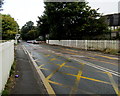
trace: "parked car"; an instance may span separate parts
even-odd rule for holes
[[[39,41],[34,40],[33,43],[34,44],[39,44]]]
[[[41,41],[35,40],[34,39],[33,44],[37,44],[46,43],[46,41]]]
[[[28,40],[27,43],[33,43],[33,40]]]

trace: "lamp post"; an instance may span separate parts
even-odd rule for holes
[[[18,34],[18,25],[16,25],[16,33],[15,38],[16,44],[19,43],[17,42],[20,37],[20,34]],[[18,19],[17,20],[18,22]]]

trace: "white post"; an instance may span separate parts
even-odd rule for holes
[[[77,43],[78,43],[76,39],[76,49],[77,47]]]
[[[85,50],[87,50],[87,40],[85,40]]]
[[[107,46],[107,40],[105,40],[104,43],[104,47],[106,50]]]

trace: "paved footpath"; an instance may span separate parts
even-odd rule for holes
[[[37,76],[36,78],[33,70],[34,69],[32,69],[30,61],[26,53],[24,52],[21,44],[20,44],[15,48],[16,50],[16,64],[17,62],[16,67],[17,73],[19,76],[20,77],[16,79],[16,84],[14,88],[12,89],[11,94],[33,94],[33,95],[37,94],[41,95],[39,94],[46,94],[45,88],[44,88],[42,83],[40,83],[42,84],[38,83]]]

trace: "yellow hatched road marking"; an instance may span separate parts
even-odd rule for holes
[[[103,61],[99,59],[93,57],[87,56],[86,57],[97,61],[106,63],[114,65],[118,66],[117,65],[116,63],[106,62],[108,61]],[[79,54],[67,52],[68,53],[74,55],[72,54],[76,55],[80,55]],[[85,52],[80,52],[83,53]],[[88,52],[88,54],[89,54],[89,53]],[[93,54],[92,53],[92,55],[93,55]],[[85,59],[85,58],[84,57],[84,59]]]
[[[62,84],[54,81],[48,80],[47,79],[48,82],[56,85],[61,86],[64,88],[73,88],[71,86]],[[81,89],[79,89],[77,89],[81,91],[82,90],[84,93],[89,94],[96,94],[94,93],[88,92]],[[98,96],[100,95],[96,95],[94,96]]]
[[[50,69],[44,68],[39,68],[44,70],[48,70]]]
[[[119,59],[115,57],[111,57],[98,54],[90,53],[86,53],[89,54],[90,54],[102,57],[110,59],[118,60]],[[67,50],[74,52],[78,52],[77,51],[69,49],[64,49]],[[80,50],[80,53],[84,53],[86,52],[81,52]]]
[[[118,86],[114,80],[112,74],[108,72],[107,73],[109,77],[113,87],[117,95],[120,96],[120,92],[118,88]]]
[[[80,80],[81,77],[80,77],[82,74],[82,72],[84,65],[83,63],[81,70],[79,70],[77,76],[76,77],[75,84],[72,88],[70,94],[71,95],[76,93],[77,92]]]
[[[70,51],[77,52],[75,50],[67,49],[64,50],[69,50]]]
[[[107,84],[110,84],[111,86],[111,83],[99,80],[95,79],[82,76],[78,76],[84,79],[87,79],[93,81],[99,82]],[[63,72],[58,72],[60,73],[73,76],[76,77],[77,75],[72,74]]]
[[[37,67],[40,69],[46,70],[50,70],[46,68],[41,68],[46,64],[43,64]]]
[[[94,54],[94,55],[106,58],[111,59],[118,60],[118,58],[111,57],[107,56],[100,55],[98,54]]]
[[[43,65],[38,66],[38,68],[40,68],[46,64],[41,64]]]
[[[51,61],[59,60],[56,58],[52,58],[52,59],[49,60]]]
[[[72,68],[76,69],[80,69],[81,68],[71,66],[65,65],[64,67]]]
[[[44,55],[45,57],[49,57],[51,55]]]
[[[81,77],[81,78],[90,80],[103,83],[108,84],[112,85],[108,82],[107,82],[95,79],[82,76]]]
[[[118,65],[115,63],[113,63],[100,60],[96,58],[87,56],[87,58],[93,59],[97,61],[106,63],[114,65]]]
[[[48,82],[61,86],[66,86],[66,85],[56,82],[49,80],[48,81]]]
[[[63,63],[54,71],[52,71],[54,72],[50,74],[46,79],[50,79],[56,72],[66,64],[66,63],[67,62]]]
[[[63,66],[65,67],[77,69],[81,69],[78,67],[70,66],[66,65]],[[61,64],[57,64],[49,62],[48,63],[58,66],[62,65]],[[78,64],[82,64],[84,63],[80,63]]]

